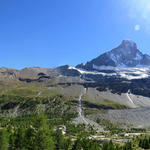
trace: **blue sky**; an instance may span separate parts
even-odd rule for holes
[[[74,65],[90,60],[107,51],[119,45],[123,39],[131,39],[135,41],[142,52],[150,54],[150,1],[148,0],[139,1],[135,0],[63,0],[0,0],[0,62],[0,66],[20,69],[26,67],[38,66],[41,67],[54,67],[66,64]]]

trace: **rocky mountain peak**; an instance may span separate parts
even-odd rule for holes
[[[105,67],[103,66],[109,67],[107,66],[114,67],[131,67],[146,66],[150,66],[150,56],[142,54],[142,51],[141,53],[139,49],[138,51],[137,45],[134,41],[130,40],[123,40],[121,44],[116,48],[112,49],[112,50],[107,52],[88,62],[84,65],[79,65],[76,67],[81,68],[88,70],[96,70],[102,66]]]
[[[123,40],[120,46],[124,48],[137,49],[137,46],[135,42],[131,40]]]
[[[137,46],[135,42],[131,40],[123,40],[121,44],[116,48],[108,52],[108,53],[112,53],[121,55],[126,56],[132,55],[134,57],[135,56],[136,58],[136,53],[141,53],[137,48]]]

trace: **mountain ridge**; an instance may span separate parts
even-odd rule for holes
[[[85,64],[80,64],[75,67],[80,68],[82,68],[88,70],[97,70],[99,67],[104,66],[109,67],[107,66],[114,67],[134,67],[143,66],[147,67],[150,66],[150,56],[146,54],[144,54],[137,48],[137,44],[131,40],[123,40],[121,44],[117,47],[113,49],[110,51],[104,53],[88,62],[84,65]]]

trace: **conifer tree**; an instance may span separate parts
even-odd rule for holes
[[[5,129],[1,129],[0,132],[0,150],[8,150],[9,142],[9,137],[8,133]]]

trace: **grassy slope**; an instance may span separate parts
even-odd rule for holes
[[[114,102],[110,100],[106,99],[102,100],[100,99],[98,100],[89,98],[88,95],[85,95],[83,98],[84,101],[89,103],[89,105],[92,104],[90,105],[94,104],[96,108],[97,105],[97,108],[101,108],[108,109],[106,108],[115,109],[122,109],[129,108],[127,106],[116,102]]]

